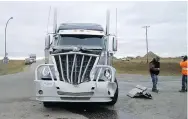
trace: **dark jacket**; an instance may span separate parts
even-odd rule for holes
[[[160,72],[161,71],[155,68],[160,68],[160,62],[158,62],[154,60],[152,60],[149,64],[150,69],[149,70],[151,74],[159,75]]]

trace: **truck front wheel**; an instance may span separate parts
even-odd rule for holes
[[[118,99],[118,95],[119,91],[118,88],[118,83],[116,78],[115,80],[116,85],[117,83],[117,88],[115,93],[114,96],[113,98],[112,96],[112,101],[108,102],[107,105],[112,105],[116,104],[116,103]]]
[[[43,106],[46,108],[48,108],[53,107],[53,103],[51,102],[43,102]]]

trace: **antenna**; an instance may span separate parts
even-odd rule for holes
[[[55,8],[54,11],[54,20],[53,29],[53,33],[56,33],[57,27],[57,8]]]
[[[50,15],[51,9],[51,5],[50,7],[48,16],[47,29],[47,35],[48,33],[48,28]]]

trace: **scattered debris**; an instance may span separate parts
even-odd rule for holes
[[[47,115],[43,115],[46,117],[49,117],[48,113]]]
[[[146,93],[147,88],[139,85],[137,85],[135,89],[134,87],[131,91],[128,91],[130,92],[126,95],[132,98],[141,98],[152,99],[151,93],[150,95],[147,91]]]
[[[55,118],[58,119],[70,119],[68,118]]]

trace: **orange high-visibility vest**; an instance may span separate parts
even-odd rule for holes
[[[181,60],[180,65],[182,69],[182,74],[184,75],[188,75],[188,64],[187,59],[186,61],[182,61]]]

